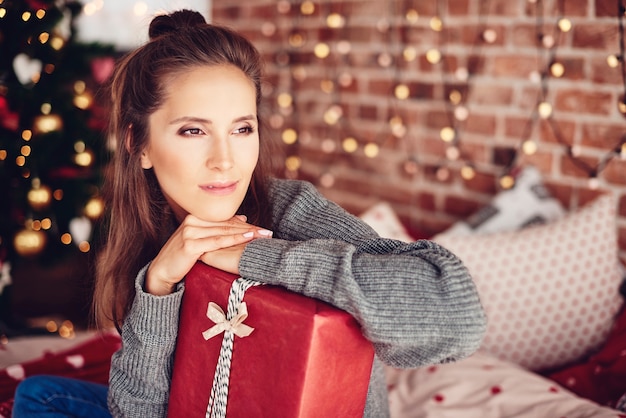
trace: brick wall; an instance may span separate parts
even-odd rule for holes
[[[549,188],[571,210],[592,199],[599,191],[610,190],[618,196],[618,226],[622,260],[626,260],[626,147],[621,148],[626,121],[618,106],[624,91],[621,65],[610,66],[606,57],[620,54],[620,35],[618,27],[618,2],[605,0],[552,1],[541,0],[355,1],[301,1],[235,0],[213,3],[212,21],[236,28],[252,39],[265,56],[267,77],[265,113],[285,154],[277,159],[282,175],[312,180],[324,194],[357,215],[381,199],[390,202],[407,226],[431,234],[442,230],[457,219],[466,217],[488,201],[500,188],[510,169],[530,162],[540,169]],[[284,137],[289,141],[289,128],[294,130],[298,139],[290,145],[279,140]],[[329,55],[315,54],[320,43],[329,47]],[[328,15],[340,19],[339,27],[329,26]],[[354,152],[346,150],[356,143]]]

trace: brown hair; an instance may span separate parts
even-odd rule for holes
[[[201,14],[187,9],[153,18],[149,28],[149,42],[123,57],[118,63],[110,83],[111,105],[109,132],[115,147],[112,171],[107,173],[104,191],[107,198],[108,232],[105,245],[97,262],[93,307],[96,324],[102,327],[112,323],[119,329],[132,304],[135,295],[134,280],[140,269],[153,259],[176,227],[172,212],[165,200],[152,170],[143,170],[140,164],[140,155],[149,138],[149,116],[163,104],[166,85],[171,78],[199,66],[231,65],[240,69],[255,84],[257,111],[260,107],[262,67],[260,54],[248,40],[230,29],[207,23]],[[246,214],[249,222],[271,229],[267,193],[267,181],[271,164],[267,144],[263,139],[263,127],[259,116],[260,152],[259,161],[254,171],[249,189],[238,213]]]

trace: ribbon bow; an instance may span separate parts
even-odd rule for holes
[[[247,306],[245,302],[241,302],[238,307],[237,312],[230,320],[226,318],[224,311],[215,302],[209,302],[207,312],[207,317],[216,324],[202,333],[205,340],[207,340],[226,331],[231,331],[240,338],[247,337],[255,329],[243,323],[248,315]]]

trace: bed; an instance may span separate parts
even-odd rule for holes
[[[543,185],[538,171],[529,166],[518,174],[515,188],[501,192],[487,205],[473,216],[430,238],[461,256],[474,278],[488,317],[487,334],[479,351],[470,357],[454,363],[407,370],[386,368],[392,418],[474,418],[587,418],[626,418],[626,311],[622,310],[624,269],[618,258],[614,197],[604,192],[577,210],[567,212]],[[104,334],[82,331],[68,339],[53,335],[17,338],[0,344],[0,417],[10,417],[13,391],[18,382],[28,375],[46,373],[65,375],[98,382],[107,382],[110,355],[120,346],[119,336],[113,332]],[[383,236],[406,241],[423,238],[403,226],[389,204],[380,202],[360,216]]]

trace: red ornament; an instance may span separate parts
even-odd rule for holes
[[[109,78],[113,72],[115,65],[115,60],[111,57],[103,57],[99,58],[96,58],[91,61],[91,68],[94,79],[97,83],[101,84]]]

